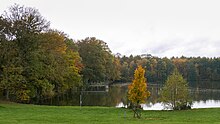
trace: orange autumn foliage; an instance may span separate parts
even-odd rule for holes
[[[134,77],[134,78],[132,82],[128,87],[128,98],[133,104],[138,105],[142,103],[145,103],[146,98],[150,96],[150,92],[148,90],[147,92],[147,87],[146,78],[144,77],[145,71],[141,66],[137,66],[139,67],[135,70]]]

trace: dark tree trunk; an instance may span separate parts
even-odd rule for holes
[[[138,106],[134,105],[132,111],[133,109],[134,114],[133,117],[136,118],[141,118],[141,112],[139,106],[140,108],[140,105],[136,105]]]

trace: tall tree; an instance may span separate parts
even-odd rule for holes
[[[141,66],[137,66],[139,67],[135,70],[134,77],[134,79],[132,83],[128,86],[128,98],[133,104],[134,117],[140,118],[141,117],[141,113],[138,111],[138,107],[139,108],[141,103],[145,103],[146,98],[150,96],[150,92],[148,90],[147,92],[147,87],[146,78],[144,77],[145,71]]]
[[[16,68],[22,68],[20,74],[24,77],[22,82],[20,82],[20,86],[26,87],[22,89],[30,89],[32,86],[32,81],[31,77],[36,75],[35,68],[37,64],[38,60],[37,53],[39,48],[38,47],[38,34],[39,34],[43,31],[47,30],[49,26],[49,22],[46,21],[40,14],[37,9],[36,9],[29,7],[20,6],[16,4],[15,5],[10,7],[8,12],[5,12],[1,17],[5,23],[2,25],[4,28],[3,32],[1,36],[5,36],[6,40],[9,42],[13,42],[16,47],[17,53],[17,57],[20,61],[19,65],[13,63],[15,69]],[[23,96],[19,98],[28,98],[30,97],[28,96],[32,94],[24,93],[19,93],[23,95]],[[3,47],[7,47],[5,44]]]
[[[78,52],[76,52],[73,48],[71,44],[72,41],[66,37],[63,33],[55,30],[50,30],[46,32],[41,34],[41,42],[40,46],[41,50],[41,56],[39,56],[43,69],[40,70],[44,70],[42,75],[45,77],[41,78],[40,79],[40,83],[36,83],[37,89],[41,95],[41,96],[45,97],[44,94],[49,89],[56,94],[58,102],[59,100],[59,94],[63,93],[67,90],[76,87],[81,86],[81,76],[79,75],[80,69],[79,64],[80,66],[81,61]],[[44,82],[49,85],[41,85],[41,79],[42,79],[47,82]],[[53,88],[51,89],[51,87],[55,87]]]
[[[54,30],[49,29],[49,22],[44,19],[40,14],[37,9],[29,7],[20,6],[16,4],[8,9],[10,10],[4,13],[0,18],[0,60],[1,64],[0,71],[0,83],[1,88],[7,93],[6,97],[8,97],[8,94],[14,94],[19,101],[28,101],[30,97],[30,99],[37,99],[37,103],[38,103],[45,98],[52,97],[56,92],[56,95],[62,93],[71,88],[81,85],[81,76],[79,75],[80,67],[81,60],[77,51],[70,45],[72,41],[70,41],[64,33]]]
[[[86,84],[99,83],[108,81],[115,78],[112,74],[114,71],[114,58],[112,55],[110,50],[105,42],[101,40],[94,38],[96,37],[90,37],[92,38],[87,38],[83,40],[79,41],[78,40],[79,53],[82,58],[83,67],[82,71],[83,77],[83,79]]]

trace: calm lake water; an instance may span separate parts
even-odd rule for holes
[[[52,105],[80,105],[80,102],[82,106],[107,106],[124,107],[128,104],[127,95],[127,86],[115,85],[117,86],[112,86],[105,90],[105,88],[98,91],[97,90],[97,89],[93,90],[80,92],[76,92],[71,95],[64,97],[61,98],[63,99],[59,99],[59,103],[55,100],[50,103]],[[192,97],[193,104],[192,108],[205,108],[220,107],[220,90],[190,89],[191,99]],[[148,89],[151,93],[151,95],[146,102],[147,103],[142,105],[144,110],[163,110],[164,108],[162,104],[161,102],[160,104],[159,98],[160,92],[162,88],[157,86],[151,85],[147,87],[149,88]]]
[[[208,100],[204,101],[194,101],[193,104],[192,109],[203,108],[215,108],[220,107],[220,100]],[[150,103],[146,104],[142,104],[143,109],[146,110],[164,110],[164,107],[162,103],[159,102],[154,104]],[[128,107],[125,105],[121,102],[122,103],[120,103],[115,107]]]
[[[192,88],[190,89],[190,93],[193,103],[192,107],[193,109],[200,108],[211,108],[220,107],[220,90],[218,89],[198,89]],[[146,104],[142,104],[143,109],[146,110],[164,110],[164,106],[163,105],[158,99],[159,99],[159,95],[161,90],[161,87],[153,86],[149,86],[148,90],[150,90],[151,94],[150,98],[148,99]],[[127,107],[125,103],[121,102],[120,103],[115,106],[117,107]]]

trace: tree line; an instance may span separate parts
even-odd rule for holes
[[[80,40],[74,40],[68,37],[68,35],[61,31],[50,28],[50,22],[43,18],[37,9],[29,7],[25,7],[16,4],[12,6],[0,16],[0,93],[0,97],[20,102],[42,103],[46,99],[53,98],[59,100],[63,95],[79,90],[83,87],[93,84],[103,84],[126,83],[132,81],[133,74],[138,65],[141,65],[146,71],[145,76],[148,80],[149,83],[163,85],[168,76],[173,70],[175,66],[186,80],[190,82],[190,86],[202,88],[220,88],[220,62],[220,58],[207,58],[193,57],[189,58],[185,57],[175,58],[160,58],[149,55],[126,56],[122,56],[119,54],[113,55],[107,44],[107,43],[94,37],[90,37]]]
[[[220,88],[220,58],[195,57],[174,57],[170,58],[170,59],[165,57],[163,58],[156,57],[149,54],[145,55],[141,55],[126,57],[127,56],[118,57],[120,61],[121,67],[121,77],[119,82],[129,82],[131,81],[132,73],[138,65],[140,65],[146,69],[145,77],[149,80],[147,81],[152,84],[163,85],[167,78],[172,72],[174,68],[177,68],[178,70],[187,81],[188,82],[190,87],[203,88],[213,89]]]

